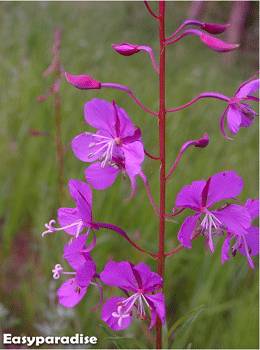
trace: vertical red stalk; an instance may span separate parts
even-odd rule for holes
[[[56,157],[58,168],[58,179],[59,197],[59,201],[61,201],[62,200],[64,180],[64,156],[62,140],[61,129],[61,99],[60,94],[58,91],[54,96],[55,121],[55,133],[56,153]]]
[[[165,118],[166,114],[165,101],[165,66],[166,62],[165,51],[165,0],[159,0],[159,31],[160,47],[159,70],[159,136],[160,158],[160,195],[159,218],[159,226],[158,249],[158,272],[163,278],[164,274],[165,252],[164,253],[165,245],[165,208],[166,186],[165,161]],[[156,332],[156,349],[162,349],[162,326],[161,322],[157,317]]]
[[[61,110],[61,102],[60,89],[59,85],[62,74],[61,59],[61,31],[58,29],[55,30],[54,38],[53,55],[54,55],[53,59],[53,63],[55,63],[56,79],[57,79],[54,83],[54,85],[58,83],[58,90],[54,95],[54,102],[55,124],[55,132],[56,154],[56,158],[58,170],[58,178],[59,200],[61,203],[63,195],[64,177],[64,153],[62,139],[62,129],[61,125],[62,121]]]

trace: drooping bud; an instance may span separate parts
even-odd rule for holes
[[[234,50],[239,47],[239,44],[228,43],[202,31],[197,29],[189,29],[185,31],[182,34],[175,38],[176,39],[170,40],[168,38],[167,45],[173,44],[177,42],[183,38],[187,36],[192,36],[194,35],[200,38],[201,42],[208,46],[211,49],[218,52],[228,52]]]
[[[134,44],[128,43],[120,43],[118,44],[113,44],[112,47],[116,52],[122,55],[126,56],[130,56],[139,52],[140,52],[140,50],[139,46]]]
[[[101,87],[101,83],[90,76],[88,75],[74,75],[67,72],[64,73],[66,79],[68,83],[79,89],[85,90],[92,89],[100,89]]]
[[[211,34],[220,34],[226,31],[226,29],[231,25],[229,24],[208,23],[202,23],[201,28]]]
[[[211,49],[218,52],[229,52],[234,50],[238,48],[239,46],[239,44],[228,43],[221,40],[205,33],[201,32],[200,32],[199,36],[201,41]]]
[[[203,148],[207,146],[208,146],[209,142],[209,137],[207,133],[206,133],[202,136],[203,137],[197,140],[196,141],[194,144],[195,147]]]

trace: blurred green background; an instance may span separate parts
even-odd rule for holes
[[[74,73],[89,73],[101,81],[111,81],[129,85],[146,105],[157,108],[157,81],[147,57],[142,54],[127,58],[115,54],[111,49],[111,43],[123,41],[152,45],[158,54],[157,31],[155,21],[149,16],[141,2],[1,2],[0,7],[0,74],[1,80],[0,109],[0,233],[0,322],[1,330],[20,335],[72,335],[76,332],[98,336],[100,348],[152,348],[154,333],[147,334],[143,323],[137,320],[130,329],[115,335],[100,321],[100,309],[94,312],[93,308],[98,302],[98,293],[92,286],[85,298],[74,310],[67,310],[56,305],[55,291],[62,281],[53,281],[51,271],[54,264],[62,262],[62,247],[67,238],[63,233],[42,239],[40,235],[46,222],[56,215],[58,201],[54,135],[53,98],[40,105],[35,98],[46,91],[51,80],[42,77],[42,72],[50,62],[54,27],[62,28],[62,62],[65,69]],[[193,243],[193,249],[183,251],[166,261],[166,293],[168,320],[169,337],[165,335],[165,348],[258,348],[258,273],[249,269],[244,257],[237,256],[222,267],[220,260],[220,241],[213,257],[204,249],[203,239]],[[241,200],[257,196],[257,125],[240,131],[233,142],[225,141],[219,132],[218,119],[225,106],[222,102],[204,101],[168,118],[167,133],[168,167],[184,141],[199,137],[206,131],[210,136],[210,145],[205,149],[190,149],[185,155],[175,177],[170,181],[167,192],[167,204],[169,211],[173,204],[176,193],[183,185],[225,169],[234,169],[243,177],[245,186]],[[206,90],[219,91],[231,96],[239,84],[256,72],[257,52],[242,46],[237,57],[230,63],[227,57],[208,50],[195,38],[187,38],[170,49],[167,58],[167,98],[169,106],[176,106],[187,101],[200,92]],[[114,99],[125,108],[136,124],[142,128],[146,149],[155,153],[157,149],[157,123],[146,115],[123,93],[112,91],[85,92],[74,89],[63,81],[61,90],[63,141],[66,148],[65,171],[66,181],[70,178],[83,179],[84,164],[74,157],[70,148],[71,138],[88,128],[83,120],[82,109],[85,102],[96,96],[110,100]],[[138,183],[138,193],[130,203],[125,200],[130,190],[128,180],[118,179],[115,185],[108,190],[94,193],[94,215],[97,220],[110,222],[121,226],[145,248],[155,250],[158,223],[146,198],[142,183]],[[129,259],[135,263],[143,259],[156,268],[154,262],[143,257],[115,234],[104,230],[98,234],[98,244],[93,254],[100,272],[108,258]],[[190,2],[168,2],[168,33],[172,31],[186,18]],[[207,20],[226,22],[230,11],[230,2],[217,2],[207,14]],[[159,174],[156,162],[145,160],[144,170],[150,179],[154,195],[158,200],[158,182]],[[177,245],[176,236],[182,217],[175,223],[167,223],[166,245],[168,250]],[[249,38],[258,32],[256,21],[257,7],[256,1],[246,27]],[[30,128],[48,132],[48,136],[31,137]],[[73,205],[67,196],[62,203],[63,207]],[[106,290],[106,297],[116,290]]]

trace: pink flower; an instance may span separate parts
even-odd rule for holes
[[[87,162],[93,162],[93,165],[87,168],[85,173],[88,182],[96,189],[103,189],[111,186],[120,172],[125,172],[129,177],[133,186],[135,182],[135,176],[139,174],[141,170],[141,166],[144,159],[144,151],[140,129],[135,127],[125,111],[114,103],[95,98],[85,104],[84,113],[86,122],[91,126],[97,129],[96,133],[85,132],[75,137],[72,141],[72,149],[76,157],[82,161]]]
[[[110,260],[106,265],[100,276],[102,282],[109,286],[117,287],[127,293],[130,297],[113,297],[107,300],[103,306],[102,311],[102,320],[107,323],[109,327],[115,330],[122,330],[130,326],[135,311],[136,317],[142,320],[147,319],[147,314],[149,315],[151,320],[150,327],[151,329],[155,324],[157,316],[164,325],[165,321],[165,303],[163,293],[157,291],[162,288],[163,280],[159,274],[152,272],[148,266],[144,263],[140,263],[134,266],[134,265],[127,261],[115,262]]]
[[[184,247],[191,248],[191,242],[196,230],[204,235],[212,253],[214,250],[213,236],[221,233],[225,230],[235,231],[240,234],[244,234],[250,225],[251,219],[247,211],[243,206],[232,204],[218,210],[210,208],[215,204],[220,201],[233,198],[239,195],[243,187],[243,180],[233,171],[224,171],[214,175],[207,180],[195,181],[184,187],[178,194],[176,200],[176,208],[188,208],[196,212],[193,216],[188,216],[184,221],[178,233],[178,239]]]
[[[47,224],[44,226],[48,229],[42,233],[42,237],[47,234],[56,232],[63,231],[70,235],[77,237],[84,229],[88,230],[94,226],[92,219],[92,193],[90,188],[88,184],[84,182],[78,180],[70,179],[68,186],[70,194],[76,204],[76,208],[59,208],[57,214],[60,227],[56,227],[53,225],[57,222],[53,219]]]
[[[250,126],[253,122],[257,114],[247,102],[254,101],[258,101],[258,98],[253,96],[259,89],[259,79],[254,79],[245,82],[241,84],[235,93],[235,95],[229,99],[229,103],[222,116],[220,121],[222,133],[226,136],[224,125],[225,120],[227,121],[227,125],[230,131],[234,134],[238,133],[241,128],[246,128]]]
[[[229,231],[223,243],[222,249],[221,260],[223,264],[231,258],[229,254],[231,243],[233,242],[232,249],[231,247],[232,253],[233,258],[238,251],[247,258],[248,263],[251,268],[254,268],[254,263],[251,257],[259,255],[259,227],[252,225],[243,233],[236,231]],[[245,204],[245,208],[250,215],[252,221],[259,217],[259,199],[248,199]]]
[[[55,265],[54,269],[52,270],[54,279],[59,279],[62,275],[66,275],[71,277],[64,282],[60,287],[57,292],[59,303],[65,307],[70,308],[74,307],[82,300],[86,293],[88,288],[92,281],[96,273],[96,266],[89,253],[92,248],[86,247],[87,234],[80,236],[69,243],[64,247],[64,258],[75,271],[69,272],[64,271],[63,267],[59,264]]]

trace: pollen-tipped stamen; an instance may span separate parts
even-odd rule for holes
[[[213,235],[213,228],[216,232],[220,225],[222,224],[220,220],[212,213],[208,211],[207,211],[205,216],[201,223],[201,225],[204,235],[206,232],[210,249],[213,253],[214,250]]]

